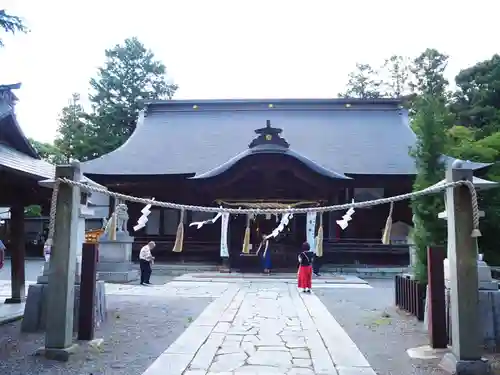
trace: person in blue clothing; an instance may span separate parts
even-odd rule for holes
[[[262,258],[262,262],[263,272],[267,274],[270,274],[272,267],[271,251],[269,247],[269,242],[266,238],[264,234],[262,237],[262,241],[257,251],[261,257]]]

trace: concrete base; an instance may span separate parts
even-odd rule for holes
[[[21,327],[21,332],[36,332],[44,330],[47,313],[47,298],[48,284],[34,284],[29,286],[28,295]],[[103,323],[106,319],[106,313],[107,309],[106,305],[105,286],[104,281],[96,281],[96,301],[95,305],[96,311],[95,315],[96,319],[96,325]],[[75,333],[78,328],[80,293],[80,285],[75,285],[74,315],[73,316],[73,329]]]
[[[490,365],[486,359],[472,360],[457,360],[456,356],[452,353],[447,353],[443,358],[439,366],[445,371],[450,374],[457,375],[491,375],[491,369]]]
[[[424,345],[424,346],[412,348],[407,349],[407,353],[410,358],[415,359],[420,359],[424,360],[440,358],[441,357],[449,352],[449,349],[435,349],[428,345]]]
[[[36,350],[34,355],[40,356],[44,356],[48,359],[63,362],[68,362],[70,355],[74,354],[78,348],[78,344],[74,344],[69,347],[62,349],[51,348],[47,348],[43,347]]]
[[[116,240],[109,240],[102,236],[99,241],[99,261],[97,265],[97,271],[99,280],[103,280],[109,282],[124,283],[140,279],[138,270],[134,269],[131,261],[132,251],[132,246],[134,238],[123,233],[120,233]]]
[[[479,321],[481,322],[482,334],[482,344],[484,348],[490,351],[498,351],[500,348],[500,290],[479,290],[479,302],[478,306],[479,310]],[[446,297],[448,325],[448,332],[451,332],[451,326],[453,323],[451,320],[451,314],[449,302],[450,302],[450,290],[446,289]],[[451,337],[449,341],[451,342]]]
[[[130,270],[128,271],[124,271],[112,272],[108,271],[98,272],[98,279],[101,280],[112,283],[127,283],[133,281],[139,280],[139,270]]]

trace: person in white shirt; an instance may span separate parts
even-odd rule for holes
[[[152,256],[151,251],[156,246],[155,242],[151,241],[146,245],[141,248],[139,256],[140,264],[141,275],[141,279],[140,284],[143,285],[151,285],[150,281],[150,277],[152,272],[151,265],[155,258]]]

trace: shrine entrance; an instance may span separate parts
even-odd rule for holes
[[[260,272],[262,268],[262,257],[264,249],[257,253],[264,236],[271,234],[280,224],[283,215],[248,215],[231,215],[229,230],[229,247],[231,268],[247,272]],[[306,239],[306,218],[304,214],[291,216],[292,217],[276,237],[270,237],[268,251],[270,251],[273,270],[288,271],[297,269],[297,256],[301,245]],[[302,207],[313,207],[320,204],[314,201],[290,202],[260,202],[224,202],[226,207],[256,208],[263,207],[271,208]],[[250,239],[247,253],[243,252],[245,233],[249,227]]]
[[[292,150],[287,141],[280,135],[283,129],[275,128],[267,121],[266,127],[255,130],[257,137],[249,144],[248,149],[216,168],[191,178],[197,182],[197,187],[208,199],[210,195],[215,203],[223,207],[265,209],[306,208],[329,204],[338,200],[338,196],[344,192],[346,187],[351,185],[352,179],[339,172],[328,170],[302,155]],[[282,216],[264,215],[245,215],[231,215],[228,234],[230,259],[231,268],[253,272],[261,270],[262,258],[256,253],[264,235],[268,235],[279,226]],[[297,268],[297,255],[301,245],[306,239],[306,214],[298,214],[293,216],[279,234],[270,238],[268,250],[271,254],[272,268],[276,270],[289,270]],[[250,232],[249,247],[244,249],[245,232]]]

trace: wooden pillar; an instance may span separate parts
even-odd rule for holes
[[[446,257],[446,249],[442,247],[434,246],[427,248],[427,255],[428,263],[427,267],[428,273],[428,282],[429,320],[428,325],[431,348],[442,349],[447,348],[448,342],[448,338],[446,328],[446,314],[445,293],[442,292],[445,290],[444,267],[444,261]]]
[[[20,303],[25,301],[25,248],[24,213],[24,205],[20,202],[15,202],[10,208],[10,213],[11,217],[10,221],[11,241],[9,248],[11,255],[11,298],[5,300],[5,303]]]
[[[53,241],[53,246],[50,261],[47,303],[51,312],[47,316],[44,354],[47,358],[56,360],[67,361],[72,350],[74,302],[74,285],[75,281],[78,226],[80,199],[80,189],[61,182],[59,188],[55,221],[55,231]],[[71,166],[57,166],[56,171],[56,178],[64,177],[74,181],[80,181],[80,168],[78,162],[74,162]]]
[[[452,352],[446,355],[441,364],[444,369],[451,373],[459,375],[474,374],[490,374],[488,363],[482,360],[481,335],[481,328],[479,320],[479,310],[478,306],[479,292],[477,264],[477,241],[471,235],[473,229],[471,195],[467,186],[460,186],[455,188],[448,188],[446,192],[446,198],[448,233],[448,253],[450,273],[451,295],[451,322]],[[446,174],[447,182],[466,180],[472,181],[474,171],[466,168],[466,164],[456,160]]]

